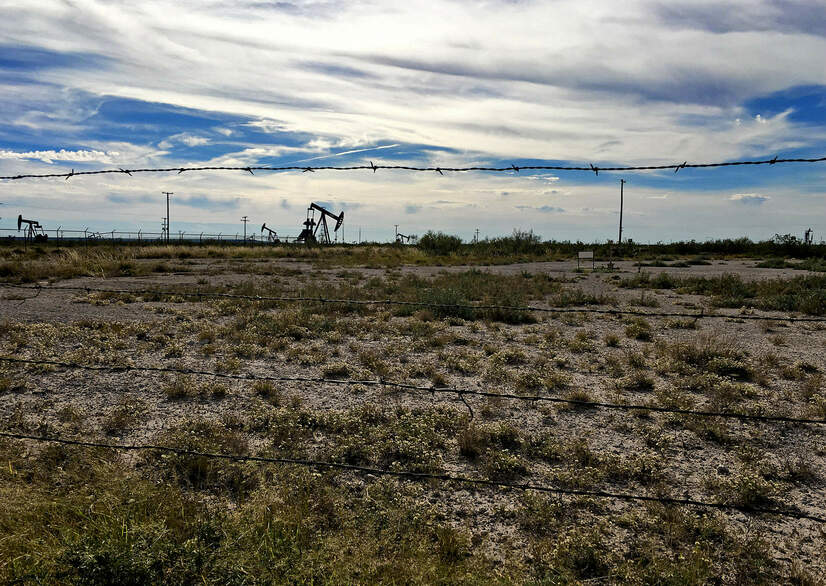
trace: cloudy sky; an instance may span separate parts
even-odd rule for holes
[[[820,0],[609,1],[561,0],[356,2],[236,0],[0,0],[0,175],[106,168],[200,165],[278,165],[425,164],[434,166],[560,164],[603,166],[825,156],[826,145],[826,5]],[[128,176],[122,175],[0,182],[0,228],[13,228],[17,214],[38,219],[47,227],[158,230],[166,208],[161,191],[173,191],[172,231],[241,231],[240,217],[246,215],[257,230],[264,221],[284,235],[297,234],[307,205],[314,201],[346,213],[345,238],[390,239],[396,223],[404,234],[439,229],[470,238],[476,227],[484,237],[530,228],[547,239],[602,240],[616,237],[620,179],[625,178],[625,236],[641,241],[738,236],[757,238],[814,228],[816,237],[826,236],[826,163],[640,173],[432,174],[389,171],[249,174],[232,172]]]

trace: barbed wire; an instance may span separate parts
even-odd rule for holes
[[[370,170],[374,173],[379,170],[399,170],[419,172],[435,172],[442,175],[446,172],[515,172],[540,170],[586,172],[592,172],[598,176],[599,172],[666,170],[672,170],[676,173],[682,169],[770,165],[790,163],[814,163],[826,161],[826,157],[812,158],[775,158],[760,160],[702,163],[690,163],[686,162],[675,164],[632,166],[634,165],[600,167],[590,163],[586,166],[544,165],[532,165],[518,166],[514,164],[504,167],[485,167],[481,166],[461,167],[434,166],[422,167],[402,165],[376,165],[371,160],[369,165],[342,166],[215,166],[115,169],[104,169],[84,171],[77,171],[73,169],[68,173],[22,174],[7,176],[0,176],[2,180],[57,178],[68,179],[75,176],[110,174],[124,174],[130,176],[136,173],[165,173],[176,172],[180,174],[187,172],[220,171],[240,171],[252,174],[256,171],[278,172],[289,171],[314,172],[319,171],[345,171]]]
[[[238,299],[259,302],[269,301],[276,302],[365,305],[389,305],[418,307],[434,309],[449,309],[479,311],[537,312],[564,314],[573,313],[585,313],[609,315],[626,315],[646,317],[664,317],[694,319],[733,319],[762,321],[771,320],[793,322],[804,322],[825,323],[826,318],[817,317],[769,316],[745,314],[729,314],[709,313],[663,312],[653,312],[625,309],[571,308],[524,306],[515,306],[492,304],[447,304],[419,301],[410,301],[390,299],[361,299],[290,296],[269,296],[206,292],[170,291],[143,289],[114,289],[83,286],[35,286],[10,283],[0,283],[0,287],[34,290],[41,289],[45,291],[81,291],[89,293],[99,293],[137,295],[148,295],[172,297],[214,298]]]
[[[134,371],[209,377],[246,381],[290,382],[342,385],[359,385],[376,387],[393,388],[405,392],[419,394],[423,393],[456,395],[467,406],[473,419],[473,410],[466,400],[465,396],[515,400],[527,402],[547,402],[585,408],[598,408],[629,411],[645,411],[703,417],[715,417],[750,421],[826,425],[826,419],[817,419],[799,418],[775,415],[746,414],[722,411],[705,411],[640,404],[627,404],[592,401],[540,395],[523,395],[512,393],[504,393],[439,386],[426,386],[395,382],[382,379],[374,380],[335,379],[319,377],[256,375],[251,373],[236,374],[185,368],[124,365],[92,365],[43,359],[29,359],[0,356],[0,362],[34,365],[46,365],[70,369],[103,372],[127,372]]]
[[[389,476],[422,480],[433,480],[491,487],[532,491],[562,495],[642,502],[653,502],[665,504],[717,509],[727,511],[764,514],[810,520],[820,523],[826,523],[826,518],[795,510],[741,506],[734,504],[710,502],[687,498],[680,498],[590,490],[569,489],[524,483],[516,483],[445,474],[384,469],[343,463],[305,459],[241,455],[213,452],[206,452],[152,444],[118,444],[72,439],[53,436],[42,436],[0,431],[0,437],[12,439],[123,451],[159,451],[178,455],[243,462],[286,464],[313,468],[345,470],[378,476]]]

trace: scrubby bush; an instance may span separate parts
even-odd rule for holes
[[[460,237],[439,232],[429,231],[419,239],[418,246],[420,249],[430,254],[443,255],[447,255],[452,253],[458,251],[462,244],[462,241]]]

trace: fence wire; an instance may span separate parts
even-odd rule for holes
[[[206,292],[170,291],[142,289],[114,289],[83,286],[36,286],[6,283],[0,283],[0,287],[13,288],[34,291],[38,294],[42,291],[79,291],[89,293],[123,294],[152,296],[227,299],[234,299],[261,302],[311,303],[353,305],[383,305],[416,307],[445,310],[524,312],[534,312],[558,314],[570,314],[583,313],[609,315],[626,315],[646,317],[663,317],[693,319],[733,319],[763,321],[770,320],[792,322],[808,322],[821,323],[826,322],[826,318],[815,317],[771,316],[763,316],[747,314],[725,314],[698,312],[700,313],[672,312],[650,312],[626,309],[572,308],[496,305],[498,304],[446,304],[418,301],[410,301],[390,299],[367,299],[329,298],[294,296],[269,296]]]
[[[426,386],[395,382],[381,379],[371,380],[335,379],[320,377],[256,375],[251,373],[243,374],[235,374],[186,368],[121,365],[91,365],[42,359],[27,359],[12,357],[0,357],[0,362],[30,365],[45,365],[77,370],[105,372],[145,372],[187,375],[249,381],[289,382],[340,385],[359,385],[397,389],[402,392],[419,395],[424,393],[453,395],[459,398],[467,406],[472,418],[474,414],[472,407],[466,402],[466,396],[515,400],[534,403],[543,402],[562,404],[583,408],[597,408],[630,411],[645,411],[703,417],[715,417],[750,421],[826,425],[826,419],[815,419],[718,411],[704,411],[639,404],[626,404],[591,401],[539,395],[525,395],[435,386]]]
[[[0,432],[0,437],[12,439],[123,451],[158,451],[186,456],[244,462],[286,464],[319,469],[336,469],[380,476],[389,476],[420,480],[434,480],[464,484],[572,496],[643,502],[652,502],[671,505],[678,505],[748,513],[764,514],[810,520],[820,523],[826,523],[826,518],[795,510],[741,506],[733,504],[709,502],[694,499],[588,490],[567,489],[526,483],[514,483],[452,475],[421,472],[392,470],[325,461],[274,457],[237,455],[233,454],[196,451],[161,445],[143,444],[117,444],[80,440],[51,436],[39,436],[8,432]]]
[[[754,166],[793,163],[814,163],[826,161],[826,157],[812,158],[782,158],[775,157],[771,159],[705,163],[679,163],[662,165],[624,166],[608,166],[602,167],[592,164],[585,166],[543,165],[532,165],[518,166],[514,164],[503,167],[486,167],[480,166],[462,167],[434,166],[422,167],[402,165],[375,165],[371,160],[369,165],[339,166],[215,166],[115,169],[104,169],[84,171],[77,171],[73,169],[68,173],[22,174],[7,176],[0,176],[2,180],[57,178],[68,179],[75,176],[113,174],[124,174],[129,176],[140,173],[174,173],[214,171],[240,171],[252,174],[256,171],[271,172],[298,171],[305,172],[328,171],[346,171],[369,170],[374,173],[379,170],[398,170],[420,172],[433,172],[441,174],[459,172],[492,172],[553,171],[592,172],[598,176],[600,171],[608,172],[666,170],[672,170],[676,173],[682,169],[697,169],[742,166]]]

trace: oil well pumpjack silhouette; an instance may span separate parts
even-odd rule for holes
[[[23,223],[27,225],[24,236],[26,241],[33,240],[31,241],[40,242],[48,240],[48,236],[38,221],[23,218],[22,214],[18,216],[17,225],[18,232],[22,229]]]
[[[269,243],[275,244],[279,244],[281,243],[280,239],[275,231],[267,227],[265,222],[261,228],[262,235],[266,229],[268,234],[267,239]]]
[[[321,206],[311,202],[310,206],[307,210],[307,219],[303,222],[304,228],[295,241],[310,244],[314,243],[331,244],[330,233],[327,221],[328,217],[335,222],[334,232],[336,232],[341,228],[344,218],[344,213],[343,211],[337,216]],[[319,219],[316,223],[315,216],[316,210],[320,215]]]

